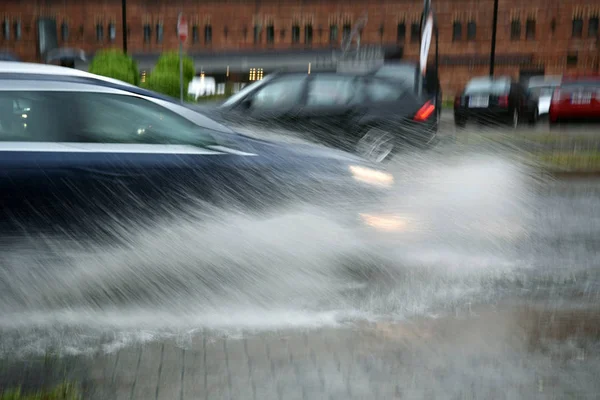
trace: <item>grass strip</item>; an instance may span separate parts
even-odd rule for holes
[[[33,393],[23,393],[20,388],[4,390],[0,388],[0,400],[79,400],[83,398],[77,386],[71,383],[65,383],[50,390],[44,391],[40,391]]]

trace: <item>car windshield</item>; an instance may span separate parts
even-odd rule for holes
[[[510,84],[507,80],[501,80],[479,79],[475,79],[470,81],[467,85],[465,89],[465,94],[479,93],[500,94],[506,93],[508,91]]]
[[[245,87],[241,90],[227,99],[221,106],[225,106],[225,107],[233,105],[243,98],[249,93],[254,90],[260,87],[272,79],[274,75],[266,75],[262,80],[256,81],[249,85]]]

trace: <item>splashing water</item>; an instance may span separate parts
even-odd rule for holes
[[[232,334],[243,331],[333,325],[356,319],[399,318],[443,312],[451,306],[493,298],[495,281],[509,279],[516,269],[527,267],[518,257],[519,243],[523,243],[535,189],[527,171],[511,161],[495,157],[439,157],[407,154],[391,166],[399,186],[386,202],[390,211],[411,216],[427,229],[395,233],[369,231],[343,226],[311,209],[292,209],[278,216],[264,219],[216,211],[208,219],[190,214],[156,220],[152,227],[125,232],[127,243],[104,245],[49,237],[24,242],[1,254],[0,287],[0,329],[3,333],[2,351],[41,351],[53,345],[71,352],[87,351],[101,344],[114,347],[134,339],[143,340],[209,328]]]

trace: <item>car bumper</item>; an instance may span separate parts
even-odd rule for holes
[[[434,143],[437,137],[438,129],[438,121],[433,119],[425,122],[406,121],[402,123],[397,131],[399,138],[405,143],[407,143],[417,147],[424,147]]]
[[[454,109],[455,118],[468,119],[490,120],[501,121],[511,120],[512,116],[510,110],[506,108],[487,108],[483,109],[465,108]]]

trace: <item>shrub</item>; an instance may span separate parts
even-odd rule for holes
[[[170,96],[176,98],[180,98],[180,93],[179,74],[168,71],[153,71],[146,80],[144,87],[150,90]],[[184,87],[184,96],[187,96],[187,83]]]
[[[139,73],[137,63],[130,57],[125,54],[121,51],[116,49],[111,49],[109,50],[100,50],[94,57],[89,68],[89,72],[100,75],[116,79],[135,85],[139,85]]]
[[[153,72],[157,71],[163,72],[167,72],[167,71],[175,73],[179,76],[179,52],[166,52],[161,55],[158,60]],[[195,74],[195,70],[194,65],[192,58],[184,55],[183,60],[183,73],[184,81],[187,85],[193,78]]]
[[[155,67],[148,77],[145,84],[143,86],[148,89],[176,98],[180,98],[179,67],[179,52],[168,52],[161,55]],[[184,98],[187,98],[187,89],[190,82],[193,78],[195,74],[193,60],[187,56],[183,56],[183,80]]]

